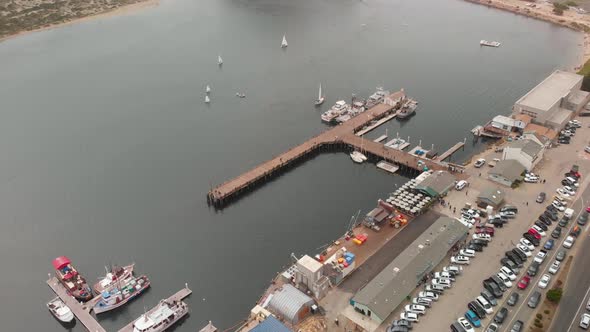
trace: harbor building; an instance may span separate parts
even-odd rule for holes
[[[533,123],[545,126],[558,131],[562,129],[566,123],[586,105],[590,98],[589,93],[580,90],[582,84],[583,76],[573,73],[556,70],[544,80],[517,101],[513,107],[513,112],[517,114],[522,114],[529,115],[532,119]]]
[[[494,187],[488,187],[483,190],[479,194],[476,201],[479,206],[484,208],[488,206],[492,206],[494,208],[498,208],[504,201],[505,195],[504,191],[498,188]]]
[[[269,295],[262,307],[266,308],[280,319],[294,325],[306,318],[312,312],[312,307],[315,303],[313,299],[290,284],[284,284],[273,293]]]
[[[440,217],[425,231],[376,276],[353,296],[350,302],[354,309],[352,314],[368,316],[375,326],[381,324],[406,298],[423,280],[425,276],[434,269],[457,243],[464,240],[467,235],[468,228],[457,220],[446,217]],[[362,321],[362,320],[349,317],[352,321]]]
[[[416,185],[415,190],[431,197],[438,197],[445,196],[454,186],[456,178],[447,171],[437,171],[432,173],[422,181]]]
[[[533,134],[532,137],[511,142],[504,148],[502,158],[504,160],[515,160],[517,161],[527,169],[525,170],[531,171],[542,158],[544,150],[544,146]]]
[[[492,181],[510,187],[518,181],[522,180],[525,167],[519,161],[512,159],[508,159],[499,161],[496,166],[488,172],[488,178]]]
[[[250,330],[250,332],[293,332],[273,316],[269,316],[264,320],[257,325],[257,326]]]

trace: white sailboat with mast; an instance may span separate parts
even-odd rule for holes
[[[318,98],[315,102],[315,105],[317,106],[322,105],[325,99],[323,95],[322,94],[322,86],[320,82],[319,89]]]
[[[222,57],[219,55],[218,56],[218,64],[220,67],[223,63]]]
[[[360,164],[366,161],[368,158],[361,152],[362,150],[362,145],[363,143],[362,136],[358,138],[361,140],[361,145],[360,149],[361,151],[356,151],[356,150],[350,153],[350,156],[353,161]]]
[[[207,85],[206,88],[206,92],[208,95],[211,91],[211,89],[209,85]]]
[[[284,35],[282,40],[281,47],[282,48],[286,48],[288,45],[286,38],[286,35]]]
[[[208,95],[206,95],[205,98],[205,103],[209,104],[210,103],[210,99]]]

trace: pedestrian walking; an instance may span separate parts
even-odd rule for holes
[[[529,205],[527,200],[526,205],[527,207]]]

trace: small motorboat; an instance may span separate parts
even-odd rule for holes
[[[367,157],[365,155],[358,151],[353,151],[350,155],[351,159],[356,163],[362,163],[367,160]]]
[[[282,48],[286,48],[288,45],[286,38],[286,35],[284,35],[282,40],[281,47]]]
[[[223,61],[220,55],[218,55],[218,64],[220,67],[223,63]]]
[[[481,46],[495,47],[499,47],[501,44],[500,42],[494,41],[481,40],[480,43]]]
[[[208,103],[206,104],[210,103],[210,99],[208,95],[206,96],[205,97],[205,103]]]
[[[211,92],[211,89],[209,85],[207,85],[206,88],[207,89],[205,89],[207,94]]]
[[[320,83],[319,89],[318,98],[315,102],[316,107],[317,106],[322,105],[325,99],[323,95],[322,94],[322,87]]]
[[[72,322],[74,319],[74,315],[70,308],[58,297],[56,297],[47,303],[47,307],[53,316],[60,321],[66,323]]]
[[[244,98],[247,96],[243,93],[238,93],[240,92],[236,93],[236,96],[240,98]]]

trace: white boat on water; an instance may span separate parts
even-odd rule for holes
[[[359,163],[359,164],[364,162],[368,159],[367,158],[365,155],[358,151],[354,151],[350,153],[351,160],[352,159],[355,163]]]
[[[164,300],[162,300],[155,309],[151,310],[148,314],[145,314],[135,321],[133,325],[133,332],[160,332],[164,331],[174,324],[180,319],[187,314],[189,310],[187,305],[182,301],[175,301],[171,303]]]
[[[222,65],[223,63],[223,61],[220,55],[218,55],[218,65]]]
[[[54,317],[56,317],[60,322],[68,323],[74,320],[74,315],[70,308],[58,297],[56,297],[47,303],[47,307]]]
[[[286,48],[288,45],[286,38],[286,35],[284,35],[282,40],[281,47],[282,48]]]
[[[206,88],[206,93],[210,93],[211,91],[211,89],[209,85],[207,85]]]
[[[318,98],[315,102],[315,105],[317,106],[322,105],[325,99],[323,95],[322,94],[322,87],[320,83],[319,88]]]
[[[206,96],[205,97],[205,103],[210,103],[210,99],[208,95]]]
[[[499,47],[501,44],[500,42],[494,41],[481,40],[480,43],[481,46],[495,47]]]
[[[327,123],[334,123],[335,119],[339,117],[346,114],[349,111],[350,107],[344,100],[339,100],[341,101],[337,101],[335,105],[329,110],[323,113],[321,116],[322,121],[323,121]]]

